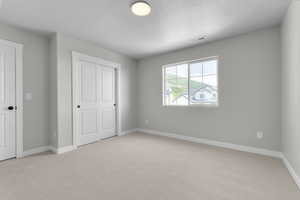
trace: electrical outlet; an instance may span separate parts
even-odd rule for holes
[[[145,120],[145,124],[148,125],[149,124],[149,120]]]
[[[262,139],[264,137],[264,133],[262,131],[258,131],[257,133],[257,137],[258,139]]]

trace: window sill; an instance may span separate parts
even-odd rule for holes
[[[197,107],[202,108],[200,107],[205,108],[218,108],[219,106],[219,104],[193,104],[191,105],[163,105],[163,107],[168,107],[172,108],[172,107],[176,108],[174,107],[187,108],[192,108]]]

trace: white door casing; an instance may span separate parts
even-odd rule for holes
[[[0,160],[3,160],[15,157],[22,157],[23,149],[22,124],[22,45],[7,41],[3,40],[0,40]]]
[[[97,141],[106,138],[114,136],[120,129],[119,123],[115,123],[119,116],[116,113],[116,93],[115,77],[119,68],[118,64],[113,63],[97,58],[74,52],[72,52],[73,70],[73,146],[75,147]],[[118,113],[119,113],[119,107],[117,107]]]

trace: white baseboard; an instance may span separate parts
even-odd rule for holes
[[[30,156],[36,154],[45,152],[50,151],[56,154],[60,154],[75,150],[77,148],[73,146],[68,146],[60,148],[56,148],[52,146],[42,146],[44,147],[39,147],[34,149],[28,150],[23,152],[22,157],[25,157]]]
[[[23,152],[22,157],[25,157],[30,156],[36,154],[42,153],[44,152],[51,151],[51,147],[49,146],[43,146],[41,147],[40,147],[29,150]]]
[[[70,146],[68,146],[55,149],[54,153],[55,152],[57,154],[61,154],[69,152],[74,150],[78,148],[72,145]]]
[[[52,146],[50,146],[50,151],[56,154],[57,152],[57,148]]]
[[[77,149],[77,147],[72,145],[68,146],[60,148],[50,147],[50,149],[53,153],[60,154],[72,151],[76,149]],[[122,136],[126,135],[130,133],[136,132],[137,130],[138,129],[134,129],[130,130],[124,131],[119,134],[118,135],[118,136]]]
[[[137,129],[137,131],[138,131],[155,135],[163,136],[178,139],[197,143],[210,145],[220,147],[236,150],[246,152],[258,154],[268,156],[279,158],[283,157],[282,156],[281,152],[268,150],[266,149],[252,147],[222,142],[206,139],[199,138],[187,136],[171,133],[162,132],[154,130],[144,129]]]
[[[118,135],[118,136],[122,136],[132,133],[137,132],[138,129],[132,129],[130,130],[124,131],[119,134]]]
[[[288,160],[284,154],[282,154],[282,159],[284,163],[290,174],[294,180],[299,189],[300,189],[300,177],[299,177],[289,161]]]

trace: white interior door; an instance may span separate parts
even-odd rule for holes
[[[107,68],[103,67],[101,69],[101,78],[100,76],[101,84],[101,134],[101,138],[106,138],[114,136],[116,131],[115,120],[116,122],[115,97],[115,70],[111,68]]]
[[[99,82],[98,78],[99,70],[98,66],[96,64],[85,61],[81,61],[79,64],[79,86],[78,90],[79,98],[78,106],[77,106],[79,114],[79,145],[87,144],[99,140],[100,126],[100,99]]]
[[[115,122],[116,118],[115,109],[115,70],[112,68],[104,67],[99,63],[95,62],[95,60],[90,60],[88,58],[75,60],[75,71],[73,83],[73,87],[75,98],[74,119],[76,135],[77,135],[77,144],[82,145],[90,143],[109,137],[116,135],[116,131]]]
[[[16,156],[16,114],[15,110],[16,100],[16,52],[15,48],[8,46],[4,44],[0,44],[0,160],[8,159]]]

